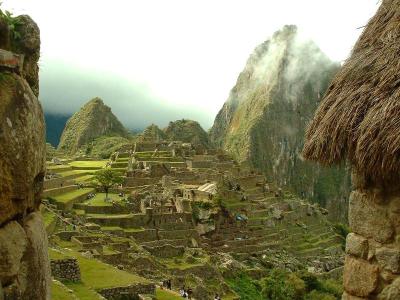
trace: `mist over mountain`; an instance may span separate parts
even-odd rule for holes
[[[285,26],[268,40],[259,45],[250,56],[244,69],[239,75],[236,85],[232,88],[229,97],[216,117],[214,124],[210,132],[210,139],[215,146],[220,147],[232,154],[238,161],[261,171],[280,186],[290,188],[300,196],[312,199],[327,207],[332,206],[331,215],[345,221],[347,208],[346,201],[349,191],[350,181],[344,168],[323,168],[305,161],[301,158],[301,151],[303,147],[305,127],[313,115],[329,83],[339,68],[339,64],[332,62],[313,41],[303,38],[295,25]]]
[[[71,115],[80,109],[80,108],[87,100],[97,96],[103,99],[112,107],[114,113],[126,128],[138,129],[142,129],[154,122],[161,127],[167,126],[170,120],[188,118],[196,120],[205,128],[210,128],[212,124],[213,116],[207,112],[189,105],[181,105],[177,106],[168,102],[161,97],[154,94],[149,86],[128,80],[114,74],[95,70],[89,70],[55,60],[49,60],[41,62],[40,73],[40,100],[44,110],[47,115]],[[49,125],[48,130],[52,131],[54,129]]]

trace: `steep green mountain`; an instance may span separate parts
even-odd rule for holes
[[[209,142],[208,135],[200,125],[198,122],[191,120],[184,119],[170,122],[168,126],[164,129],[164,131],[168,140],[182,141],[184,142],[202,145],[208,148]]]
[[[142,133],[139,135],[138,136],[138,140],[141,141],[159,141],[164,140],[166,139],[166,135],[157,125],[153,124],[151,124],[151,125],[144,129]]]
[[[278,185],[289,188],[299,195],[315,200],[326,207],[333,208],[331,215],[338,219],[345,219],[345,209],[349,186],[349,177],[344,167],[325,169],[304,161],[300,154],[303,147],[305,126],[312,117],[316,108],[330,81],[339,68],[338,64],[332,62],[313,41],[302,39],[299,35],[296,26],[285,26],[268,40],[259,45],[250,56],[244,69],[239,76],[227,100],[218,114],[210,131],[210,139],[213,144],[228,151],[240,162],[259,169],[271,180],[275,180]]]
[[[69,154],[74,154],[83,146],[91,142],[98,137],[106,136],[128,138],[129,136],[128,132],[117,118],[112,112],[110,107],[106,106],[100,98],[94,98],[88,102],[76,113],[67,121],[66,125],[61,137],[58,149]]]

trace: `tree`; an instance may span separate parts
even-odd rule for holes
[[[109,189],[115,185],[120,184],[122,184],[124,180],[117,172],[111,169],[104,169],[97,171],[94,176],[94,179],[97,184],[103,189],[106,194],[106,200],[108,199],[108,195]]]
[[[284,270],[277,269],[273,269],[268,277],[264,278],[261,282],[262,289],[262,293],[265,299],[272,300],[298,300],[303,299],[305,292],[306,287],[304,281],[298,277],[295,273],[290,273]]]

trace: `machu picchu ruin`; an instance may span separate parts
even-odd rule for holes
[[[343,242],[326,216],[328,211],[316,204],[312,204],[278,187],[263,175],[240,165],[223,151],[183,142],[159,140],[159,135],[152,135],[155,140],[145,139],[125,145],[112,154],[108,160],[97,160],[89,158],[62,159],[54,158],[48,162],[44,186],[42,210],[46,224],[52,266],[67,264],[79,269],[80,261],[94,259],[117,268],[119,272],[127,272],[141,279],[134,280],[128,288],[122,284],[104,289],[89,284],[84,287],[105,296],[109,293],[157,294],[163,280],[170,280],[176,294],[181,286],[191,286],[194,299],[211,299],[214,294],[219,294],[225,299],[240,299],[225,279],[240,273],[256,278],[266,275],[265,267],[282,267],[295,271],[306,269],[322,276],[335,273],[340,274],[343,264]],[[107,169],[123,177],[123,184],[113,186],[107,197],[94,181],[97,171]],[[67,281],[71,273],[56,275],[61,282]],[[79,288],[74,284],[66,283],[67,287],[79,294]],[[86,276],[81,269],[80,276]]]
[[[0,300],[400,300],[400,251],[399,142],[400,0],[319,2],[315,1],[237,1],[233,2],[97,1],[36,1],[2,0],[0,7]]]

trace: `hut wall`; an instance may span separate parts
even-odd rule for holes
[[[347,236],[346,245],[346,255],[343,279],[345,292],[342,299],[400,299],[400,195],[399,184],[388,187],[382,185],[368,183],[364,178],[357,174],[353,174],[353,181],[354,189],[350,196],[349,211],[349,223],[352,232]]]

